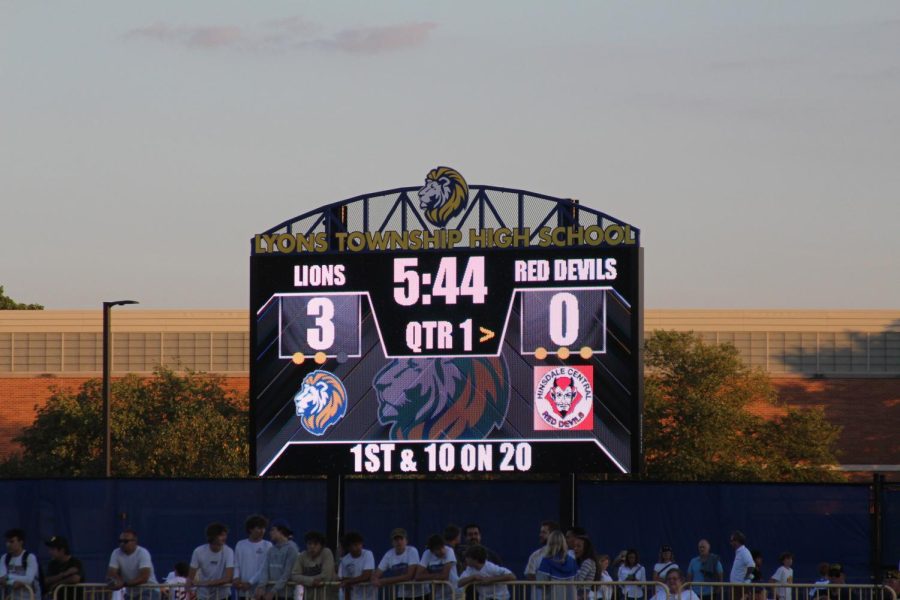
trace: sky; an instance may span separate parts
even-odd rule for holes
[[[426,171],[438,165],[454,166],[472,183],[498,185],[575,199],[640,228],[645,252],[645,300],[647,308],[899,308],[900,289],[900,3],[831,1],[551,2],[508,1],[252,2],[223,0],[42,2],[8,0],[0,4],[0,284],[16,301],[43,303],[48,309],[97,308],[104,299],[137,298],[143,308],[247,308],[251,236],[322,204],[389,188],[420,185]]]

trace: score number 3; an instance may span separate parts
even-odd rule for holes
[[[335,308],[332,300],[326,297],[316,297],[309,300],[306,310],[307,315],[315,318],[314,327],[307,328],[307,342],[310,348],[317,350],[327,350],[334,344],[335,338],[335,328],[333,319],[335,314]]]

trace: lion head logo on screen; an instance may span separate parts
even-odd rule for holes
[[[421,439],[484,439],[493,430],[502,427],[508,409],[510,392],[508,367],[503,356],[488,358],[418,359],[394,359],[377,373],[373,381],[379,402],[378,417],[380,424],[391,426],[389,438],[398,440]]]
[[[329,427],[335,424],[345,416],[347,409],[347,393],[343,384],[334,374],[321,370],[316,370],[305,376],[300,389],[293,398],[297,415],[300,419],[302,427],[311,434],[319,436],[323,435]]]
[[[418,192],[420,207],[428,221],[439,227],[445,226],[450,219],[463,211],[467,205],[469,193],[467,183],[459,172],[451,168],[441,166],[432,170],[426,175],[425,184]]]

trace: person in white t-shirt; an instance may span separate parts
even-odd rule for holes
[[[667,545],[662,545],[659,555],[659,561],[654,565],[653,572],[654,581],[665,582],[668,572],[673,569],[679,569],[679,566],[675,563],[673,550],[671,546]]]
[[[783,552],[779,558],[780,566],[772,576],[770,582],[785,584],[793,584],[793,571],[792,567],[793,561],[793,555],[789,552]],[[778,587],[775,592],[777,600],[791,600],[791,587]]]
[[[510,570],[495,564],[487,560],[487,550],[479,544],[468,548],[465,555],[467,567],[460,575],[458,585],[461,589],[470,584],[474,584],[478,600],[507,600],[511,597],[508,588],[503,582],[515,580],[515,576]]]
[[[418,597],[420,593],[420,586],[413,584],[401,584],[415,578],[420,557],[418,551],[415,547],[408,545],[407,532],[402,528],[396,528],[391,532],[392,548],[385,553],[373,575],[372,582],[377,587],[386,587],[397,586],[391,597],[408,599]]]
[[[25,540],[25,532],[21,529],[9,529],[5,534],[7,552],[0,557],[0,594],[8,599],[19,600],[31,600],[33,591],[34,598],[41,598],[41,591],[38,578],[39,568],[37,557],[33,553],[26,551],[24,546]]]
[[[624,597],[632,600],[644,597],[643,585],[646,580],[646,573],[645,569],[639,562],[639,555],[636,549],[628,549],[625,554],[625,560],[619,567],[617,575],[620,582],[631,582],[624,586]]]
[[[108,587],[114,591],[124,589],[125,598],[148,598],[155,600],[159,599],[159,589],[140,588],[140,586],[158,584],[154,570],[151,556],[148,550],[138,545],[138,535],[133,529],[124,529],[119,537],[119,547],[113,550],[110,557],[107,573]]]
[[[539,531],[539,536],[540,546],[530,555],[524,571],[524,577],[528,580],[535,580],[538,566],[543,558],[546,544],[550,533],[561,530],[559,524],[554,521],[548,520],[542,522]]]
[[[680,590],[681,586],[684,582],[684,577],[680,569],[674,568],[667,571],[665,582],[666,590],[658,589],[652,600],[699,600],[699,597],[691,590]]]
[[[735,551],[735,559],[730,573],[729,582],[734,583],[749,583],[752,579],[752,572],[757,567],[750,551],[745,545],[746,538],[742,532],[738,531],[734,531],[730,537],[730,543]]]
[[[228,532],[227,527],[221,523],[215,522],[208,525],[205,532],[208,542],[196,548],[192,554],[188,579],[188,584],[197,587],[197,595],[200,600],[227,600],[230,596],[234,570],[234,552],[226,543]]]
[[[457,560],[453,549],[446,544],[443,536],[435,534],[430,537],[427,543],[427,547],[420,560],[416,575],[416,581],[433,582],[430,588],[426,587],[425,592],[431,591],[433,600],[452,600],[455,590],[458,586],[459,575],[456,566]]]
[[[597,568],[599,575],[596,579],[604,583],[614,582],[608,571],[610,564],[610,556],[607,554],[601,554],[597,556]],[[603,600],[612,600],[615,592],[613,586],[606,585],[600,587],[600,597]]]
[[[374,556],[371,551],[363,548],[364,539],[360,533],[352,531],[345,534],[341,542],[346,553],[341,559],[338,569],[338,576],[343,593],[344,600],[376,600],[376,589],[371,584],[372,574],[375,568]]]
[[[258,575],[263,565],[268,551],[272,544],[269,540],[264,539],[269,520],[260,515],[250,515],[245,522],[245,527],[248,537],[237,542],[234,552],[235,556],[233,584],[240,598],[250,598],[254,596],[256,585],[251,585],[250,580],[258,580]]]

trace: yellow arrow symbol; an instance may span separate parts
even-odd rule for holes
[[[479,326],[479,330],[482,335],[479,340],[481,343],[485,342],[495,337],[495,333],[487,328]]]

